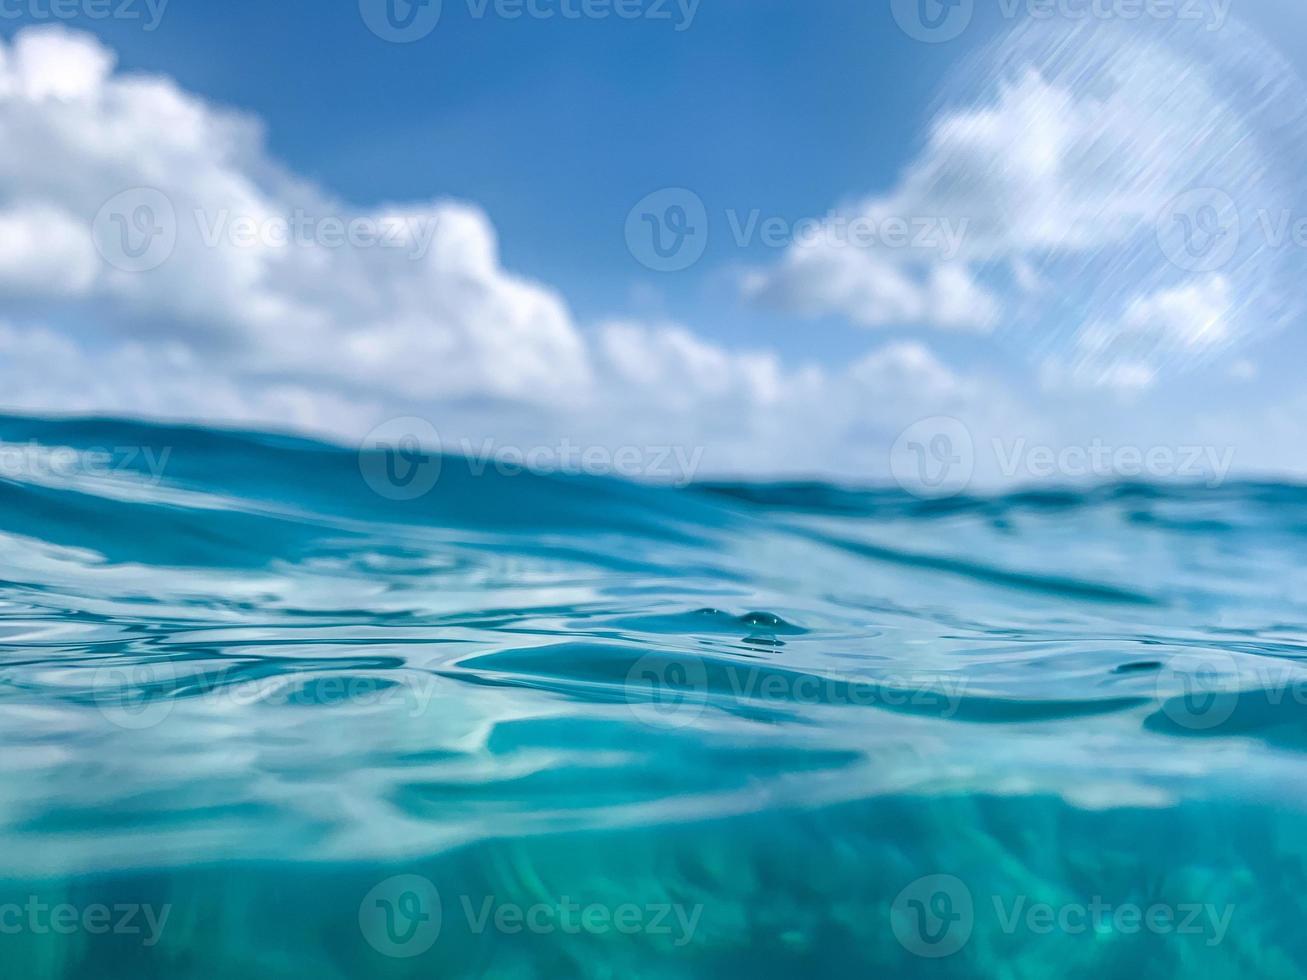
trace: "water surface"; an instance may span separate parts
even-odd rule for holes
[[[1307,608],[1307,490],[1261,483],[1205,488],[1122,485],[939,500],[818,485],[703,485],[679,490],[582,477],[504,474],[446,457],[428,493],[377,492],[385,461],[308,440],[192,428],[6,418],[0,424],[0,956],[13,977],[193,977],[754,976],[1301,976],[1307,964],[1303,935]]]

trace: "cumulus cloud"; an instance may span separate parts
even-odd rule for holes
[[[1213,274],[1188,283],[1130,299],[1118,320],[1094,320],[1079,331],[1075,337],[1073,375],[1074,380],[1126,388],[1141,388],[1154,384],[1159,366],[1174,358],[1197,356],[1222,347],[1229,341],[1235,300],[1233,287],[1228,276]]]
[[[10,296],[30,295],[64,297],[87,295],[99,273],[99,261],[84,224],[76,221],[65,211],[49,204],[16,201],[0,212],[0,287]]]
[[[288,171],[270,155],[258,120],[210,104],[167,78],[119,73],[112,52],[88,35],[49,28],[21,32],[0,50],[0,294],[21,311],[0,324],[0,378],[6,407],[35,411],[100,412],[279,424],[355,439],[384,418],[412,414],[435,417],[446,435],[549,442],[560,430],[589,445],[662,443],[713,448],[704,471],[827,472],[833,458],[857,466],[855,440],[870,431],[883,443],[903,425],[970,395],[970,389],[920,344],[891,344],[838,370],[787,361],[772,350],[729,350],[676,323],[612,321],[587,329],[577,323],[560,293],[504,269],[491,220],[473,204],[443,200],[357,208]],[[932,270],[923,284],[906,286],[901,308],[948,310],[961,325],[985,304],[953,270]]]
[[[561,397],[587,383],[589,368],[584,342],[557,293],[502,269],[494,230],[481,210],[465,204],[439,200],[405,207],[353,208],[283,171],[267,154],[259,126],[253,120],[211,106],[163,78],[113,74],[113,54],[87,35],[56,29],[21,32],[0,58],[0,173],[0,286],[12,295],[94,304],[104,325],[157,323],[245,377],[311,377],[363,388],[387,387],[415,398],[486,394],[543,399]],[[144,249],[147,269],[134,261]]]
[[[1296,282],[1307,269],[1300,250],[1276,249],[1265,237],[1247,233],[1259,212],[1290,213],[1303,197],[1295,167],[1307,141],[1296,75],[1263,41],[1231,25],[1218,42],[1180,23],[1147,30],[1087,22],[1077,26],[1031,24],[1014,32],[962,70],[921,147],[889,190],[844,205],[827,222],[827,233],[793,245],[780,262],[745,275],[743,292],[768,306],[807,315],[839,314],[862,326],[919,324],[944,329],[998,330],[1032,345],[1052,368],[1075,364],[1075,377],[1090,384],[1131,387],[1151,382],[1161,370],[1283,326],[1301,312]],[[956,248],[894,247],[884,239],[842,240],[834,226],[884,227],[891,221],[962,227]],[[1227,248],[1205,266],[1188,234],[1209,231],[1215,220]],[[1194,272],[1219,272],[1222,277],[1191,283]]]
[[[562,436],[587,446],[682,446],[706,450],[696,474],[756,473],[887,478],[888,448],[905,429],[927,416],[962,418],[977,443],[977,474],[1003,433],[1056,442],[1055,422],[1014,393],[1012,382],[950,367],[919,340],[892,339],[831,366],[765,349],[729,349],[678,323],[623,320],[579,325],[560,292],[504,268],[490,217],[471,203],[443,200],[355,207],[283,167],[269,152],[258,120],[212,105],[166,78],[118,73],[112,53],[88,36],[56,28],[24,31],[0,48],[0,292],[11,312],[0,324],[0,389],[5,407],[42,412],[99,412],[290,426],[355,440],[384,419],[415,414],[433,419],[450,445],[552,445]],[[1159,362],[1221,351],[1245,332],[1262,255],[1240,251],[1228,267],[1203,272],[1171,266],[1142,275],[1131,228],[1169,189],[1170,164],[1142,170],[1120,162],[1143,123],[1107,125],[1132,111],[1120,85],[1083,90],[1065,70],[1009,73],[990,101],[946,111],[929,131],[923,152],[892,191],[852,206],[843,219],[883,233],[896,217],[918,217],[906,246],[895,236],[844,249],[837,234],[791,250],[777,266],[756,270],[748,285],[755,299],[810,315],[840,313],[863,325],[925,324],[980,333],[1001,330],[1030,302],[1040,316],[1066,313],[1068,344],[1045,368],[1067,379],[1139,389],[1153,383]],[[1156,160],[1196,152],[1235,175],[1265,156],[1234,120],[1235,149],[1218,160],[1158,129]]]
[[[743,293],[749,298],[790,313],[809,317],[838,313],[863,326],[923,324],[965,330],[987,331],[995,325],[999,312],[998,300],[976,282],[964,264],[943,264],[923,269],[913,268],[921,262],[906,262],[841,243],[825,245],[794,245],[779,265],[769,270],[748,272],[743,281]]]
[[[670,323],[645,324],[622,321],[602,326],[595,360],[604,379],[595,398],[603,412],[573,421],[571,429],[588,442],[603,445],[672,443],[708,449],[703,458],[703,472],[764,473],[775,475],[838,475],[864,480],[890,479],[888,447],[904,429],[926,417],[962,415],[975,433],[991,437],[1010,427],[1031,432],[1031,417],[1021,401],[992,379],[953,370],[920,341],[890,341],[834,367],[809,362],[790,363],[771,350],[732,351]]]

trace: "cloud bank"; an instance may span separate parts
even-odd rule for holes
[[[772,350],[730,350],[681,324],[625,319],[581,325],[558,290],[505,269],[490,218],[472,203],[442,199],[355,208],[272,158],[258,119],[211,104],[165,77],[119,73],[113,52],[89,35],[57,27],[24,30],[0,50],[0,293],[9,312],[0,325],[0,403],[17,410],[103,413],[286,426],[354,441],[387,418],[428,417],[450,441],[492,438],[503,444],[693,445],[706,448],[702,473],[835,474],[870,480],[887,478],[895,438],[923,417],[959,417],[979,443],[1013,431],[1052,442],[1068,438],[1034,387],[948,366],[919,338],[891,337],[839,366],[787,358]],[[1197,180],[1250,181],[1274,203],[1281,190],[1259,128],[1164,46],[1037,46],[1020,35],[993,55],[965,105],[944,105],[895,187],[847,206],[845,216],[963,218],[967,232],[948,255],[909,247],[841,247],[822,235],[745,278],[749,298],[800,315],[837,315],[863,326],[1003,337],[1018,325],[1053,337],[1037,373],[1049,390],[1101,384],[1135,392],[1152,386],[1168,361],[1227,351],[1256,324],[1289,314],[1276,255],[1245,237],[1220,269],[1169,258],[1157,215]]]
[[[789,366],[775,352],[731,352],[678,325],[626,321],[579,326],[559,292],[504,269],[489,217],[469,203],[441,200],[357,210],[282,167],[268,152],[258,120],[208,104],[164,77],[118,74],[113,53],[90,36],[58,27],[22,31],[0,54],[0,287],[12,308],[40,311],[0,325],[4,402],[12,408],[268,422],[355,437],[389,415],[411,412],[462,419],[465,428],[520,427],[543,439],[551,425],[598,442],[659,438],[720,445],[725,467],[758,468],[769,451],[821,469],[817,444],[835,445],[867,410],[891,425],[925,411],[963,387],[922,345],[892,344],[835,373],[813,364]],[[893,374],[894,404],[889,404],[886,373]]]

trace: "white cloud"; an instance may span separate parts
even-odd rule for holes
[[[383,404],[379,398],[351,398],[318,385],[281,382],[251,384],[236,376],[216,369],[186,344],[172,341],[128,342],[97,350],[51,329],[0,324],[0,381],[4,387],[3,404],[6,409],[49,414],[121,414],[134,417],[186,419],[208,419],[299,428],[326,434],[354,433],[362,421],[377,418]]]
[[[985,331],[995,324],[999,311],[998,300],[975,282],[966,266],[957,262],[923,269],[887,257],[884,253],[842,245],[813,245],[794,245],[779,265],[768,270],[748,272],[742,285],[745,296],[784,311],[810,317],[838,313],[863,326],[922,323],[955,329]]]
[[[484,214],[469,205],[441,201],[402,208],[354,209],[286,173],[266,153],[259,127],[249,119],[210,106],[164,79],[110,74],[112,54],[86,35],[50,29],[21,32],[0,61],[0,223],[9,233],[0,254],[0,287],[13,294],[90,300],[113,321],[157,321],[242,377],[301,376],[431,398],[477,394],[544,399],[564,397],[589,379],[585,344],[557,293],[506,272],[499,264],[495,234]],[[147,272],[124,271],[96,258],[88,231],[104,203],[127,191],[122,213],[100,229],[114,248],[114,234],[134,236],[135,187],[158,190],[165,205],[150,212],[155,225],[175,225],[177,243],[165,262]],[[352,222],[383,230],[387,245],[334,246],[330,234]],[[319,244],[285,243],[271,229],[292,227],[297,220]],[[257,233],[240,237],[244,225]]]
[[[1131,389],[1150,387],[1157,379],[1158,365],[1164,365],[1168,359],[1198,355],[1221,348],[1229,341],[1234,304],[1232,284],[1227,276],[1215,274],[1193,280],[1186,284],[1131,299],[1118,320],[1097,320],[1085,325],[1075,337],[1073,366],[1066,374],[1070,381]]]
[[[4,91],[6,95],[17,95],[28,101],[37,102],[50,98],[69,100],[94,95],[113,68],[115,57],[107,49],[90,41],[83,35],[74,35],[58,31],[26,31],[12,49],[12,56],[5,59]]]
[[[825,223],[829,232],[792,246],[779,263],[749,272],[742,285],[745,295],[778,309],[810,316],[837,314],[863,326],[904,325],[1005,331],[1048,359],[1046,375],[1060,363],[1095,361],[1077,375],[1095,385],[1134,387],[1152,382],[1161,372],[1283,326],[1302,311],[1297,284],[1307,267],[1302,251],[1272,250],[1262,236],[1246,233],[1222,268],[1225,277],[1195,288],[1187,255],[1169,255],[1158,234],[1180,195],[1201,188],[1236,199],[1231,214],[1250,221],[1258,210],[1289,213],[1302,194],[1296,166],[1307,144],[1303,128],[1285,121],[1298,118],[1303,94],[1293,72],[1263,41],[1231,24],[1219,42],[1183,24],[1141,28],[1088,22],[1074,27],[1034,24],[1014,32],[963,69],[952,88],[963,96],[938,111],[923,146],[890,189],[845,206]],[[965,229],[955,252],[842,241],[834,229],[858,220],[878,227],[889,220],[946,222]]]
[[[942,363],[926,345],[913,341],[902,341],[889,344],[865,355],[851,366],[849,373],[851,378],[865,390],[874,391],[896,390],[900,392],[911,391],[939,398],[945,398],[958,392],[965,384]]]
[[[47,204],[20,203],[0,212],[0,289],[11,295],[82,296],[89,291],[99,272],[100,260],[88,235],[86,225],[74,220],[67,212]]]
[[[282,168],[268,153],[258,121],[211,105],[164,78],[115,74],[113,55],[91,37],[61,29],[25,30],[0,51],[0,296],[39,303],[47,321],[0,323],[0,389],[7,407],[36,411],[97,412],[279,424],[355,439],[386,417],[423,413],[439,420],[444,435],[548,442],[560,431],[588,445],[670,444],[710,448],[704,472],[759,471],[816,473],[837,468],[870,477],[869,430],[883,443],[904,425],[973,394],[921,344],[891,344],[839,370],[786,361],[773,350],[731,351],[673,323],[611,322],[583,331],[558,292],[504,270],[490,219],[472,204],[447,201],[355,209]],[[932,270],[897,301],[906,309],[937,308],[963,324],[986,306],[952,270]],[[327,220],[364,222],[393,240],[391,247],[325,243]],[[141,244],[146,268],[137,272],[123,244]],[[295,243],[298,219],[302,231],[317,244]],[[170,233],[146,238],[139,231],[161,227]]]
[[[786,357],[773,350],[730,350],[675,323],[614,321],[583,330],[558,292],[503,268],[491,220],[476,206],[447,200],[355,208],[283,168],[268,152],[258,121],[208,104],[165,78],[115,74],[112,54],[88,36],[45,28],[21,33],[0,51],[0,294],[16,310],[0,326],[0,399],[9,407],[42,412],[98,412],[292,426],[353,440],[390,416],[428,415],[448,440],[494,437],[499,444],[551,444],[562,432],[578,444],[606,447],[672,445],[707,449],[700,475],[734,472],[884,478],[894,437],[927,415],[964,417],[981,450],[1002,433],[1052,440],[1054,424],[993,378],[951,369],[921,342],[893,340],[832,367]],[[1022,294],[1063,296],[1068,290],[1040,251],[1064,231],[1046,221],[1050,206],[1088,215],[1093,185],[1078,199],[1069,164],[1104,118],[1075,116],[1080,103],[1044,77],[1024,75],[1001,93],[995,106],[947,113],[894,193],[861,206],[878,219],[940,202],[971,201],[967,236],[953,261],[892,248],[795,250],[752,281],[757,298],[811,314],[840,313],[869,326],[919,322],[982,333],[1002,326],[1012,311],[994,281],[999,267],[1020,279]],[[1113,384],[1146,386],[1159,356],[1217,349],[1240,332],[1248,282],[1232,273],[1147,279],[1105,298],[1076,294],[1066,302],[1106,314],[1083,323],[1071,349]],[[175,216],[176,247],[149,271],[129,272],[100,256],[94,222],[114,196],[141,186],[158,190]],[[391,247],[323,244],[324,219],[361,222],[393,239]],[[1154,188],[1114,181],[1113,213],[1134,215]],[[1118,220],[1074,228],[1070,239],[1088,254],[1112,239]],[[292,226],[300,215],[310,220],[318,245],[280,243],[270,229]],[[1001,151],[1026,126],[1039,136],[1007,157]],[[137,214],[128,206],[108,233],[132,232]],[[1130,345],[1144,355],[1131,360],[1093,355]],[[1120,148],[1103,133],[1096,151],[1111,156]],[[1013,207],[1026,209],[1011,228],[1001,218]]]
[[[1138,156],[1139,133],[1147,124],[1122,90],[1107,102],[1079,97],[1030,69],[1013,81],[1001,81],[993,103],[944,112],[932,125],[926,147],[889,193],[859,201],[841,220],[860,218],[877,226],[893,218],[911,222],[947,217],[963,230],[958,257],[945,259],[936,248],[891,248],[879,242],[862,248],[831,234],[792,247],[777,267],[752,272],[745,282],[746,293],[780,308],[808,315],[839,313],[862,325],[921,324],[944,328],[992,329],[1002,315],[1002,301],[994,290],[977,282],[976,269],[1003,259],[1018,265],[1020,283],[1028,287],[1039,278],[1033,263],[1042,251],[1096,249],[1127,236],[1166,202],[1165,161],[1158,154],[1131,171],[1127,165]]]
[[[682,327],[673,324],[652,328],[646,325],[620,321],[607,324],[601,330],[600,345],[608,375],[620,385],[632,385],[657,391],[662,399],[671,406],[687,402],[695,407],[704,399],[739,399],[751,405],[772,404],[781,398],[785,385],[778,356],[769,352],[748,352],[736,355],[695,336]]]
[[[1179,287],[1161,290],[1150,295],[1134,298],[1126,308],[1119,333],[1133,335],[1167,350],[1202,350],[1222,344],[1229,336],[1229,319],[1233,311],[1232,284],[1227,276],[1211,275]]]

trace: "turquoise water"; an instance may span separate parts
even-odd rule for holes
[[[1134,485],[936,500],[815,485],[648,487],[575,476],[507,475],[446,457],[417,495],[393,461],[286,437],[98,421],[0,420],[0,973],[6,977],[335,977],[902,976],[906,977],[1301,976],[1305,968],[1307,652],[1307,490],[1253,483],[1206,490]]]

